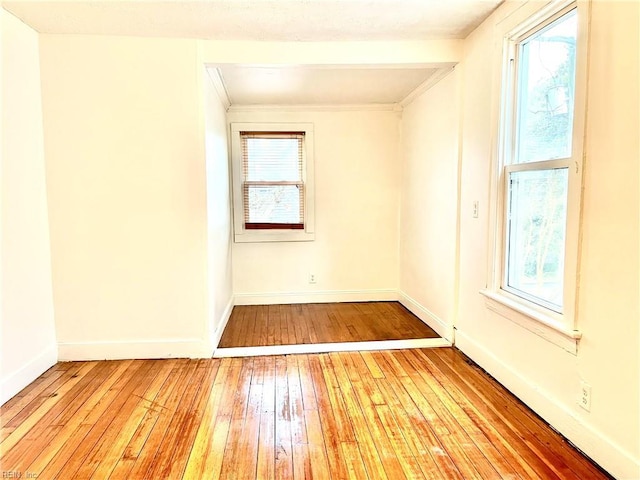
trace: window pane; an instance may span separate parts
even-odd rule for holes
[[[248,199],[248,216],[245,215],[246,221],[250,223],[291,223],[295,224],[303,222],[302,215],[302,196],[303,188],[295,185],[255,186],[246,186]]]
[[[518,74],[517,101],[518,107],[516,156],[513,163],[521,163],[571,157],[572,131],[575,89],[575,67],[577,24],[577,11],[573,10],[520,44],[520,54],[518,64]]]
[[[249,181],[299,181],[302,177],[302,164],[299,153],[301,139],[295,138],[246,138],[246,150],[247,160],[245,178]]]
[[[507,285],[512,288],[555,306],[558,311],[562,310],[563,298],[564,253],[567,206],[568,168],[547,170],[513,172],[509,174],[510,185],[508,200],[508,234]]]

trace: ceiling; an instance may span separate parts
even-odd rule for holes
[[[355,67],[341,68],[319,67],[266,67],[225,65],[218,68],[232,105],[301,105],[390,104],[398,103],[436,73],[438,69],[428,68],[377,68]]]
[[[99,1],[71,0],[65,1],[21,0],[1,2],[3,7],[40,33],[59,34],[88,34],[205,39],[227,41],[333,42],[338,41],[416,41],[436,39],[463,39],[504,0],[201,0],[191,1],[117,0]],[[398,104],[417,89],[451,69],[452,64],[432,65],[345,65],[340,67],[318,66],[266,66],[225,64],[212,67],[211,73],[220,77],[232,105],[327,105]]]
[[[219,0],[175,1],[125,0],[93,1],[74,0],[64,1],[21,0],[2,2],[3,7],[41,33],[122,35],[156,37],[173,37],[224,40],[292,41],[329,41],[422,40],[438,38],[464,38],[495,9],[503,0]]]

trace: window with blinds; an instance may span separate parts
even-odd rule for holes
[[[272,229],[291,230],[303,230],[305,226],[305,183],[304,146],[305,132],[253,132],[243,131],[240,135],[242,177],[243,221],[245,230],[268,230]]]

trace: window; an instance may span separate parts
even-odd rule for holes
[[[504,177],[506,181],[506,220],[505,231],[506,257],[503,288],[523,298],[559,313],[564,312],[563,283],[567,210],[568,172],[571,162],[574,103],[575,95],[577,21],[575,8],[547,24],[540,27],[514,43],[515,81],[515,97],[512,109],[514,126],[505,156]]]
[[[495,203],[497,211],[495,222],[495,250],[490,288],[484,292],[487,296],[504,304],[573,338],[579,338],[574,321],[574,310],[577,276],[578,234],[582,172],[582,143],[584,124],[584,61],[586,57],[582,13],[576,3],[552,4],[554,10],[541,12],[524,22],[506,36],[502,91],[502,110],[496,174]]]
[[[311,124],[232,124],[232,150],[234,162],[234,216],[235,236],[236,242],[273,241],[290,241],[313,240],[312,160],[313,156],[313,130]]]
[[[304,187],[303,172],[304,132],[285,133],[259,132],[240,132],[242,156],[243,196],[243,220],[245,229],[304,229]]]

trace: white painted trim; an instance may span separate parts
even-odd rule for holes
[[[398,292],[393,289],[379,289],[377,290],[349,290],[294,292],[250,293],[236,293],[235,298],[235,305],[259,305],[282,304],[319,303],[364,302],[371,301],[398,301]]]
[[[496,313],[502,317],[513,322],[546,340],[562,348],[573,355],[577,355],[578,342],[582,335],[578,330],[568,330],[563,323],[545,314],[543,310],[538,310],[530,307],[526,304],[515,299],[511,299],[507,295],[489,290],[481,290],[480,292],[485,298],[485,304],[488,309]]]
[[[315,232],[306,232],[303,230],[246,230],[242,227],[241,233],[234,234],[234,243],[256,243],[279,242],[309,242],[315,240]],[[240,209],[236,209],[233,211],[237,211]]]
[[[57,363],[58,359],[58,353],[55,343],[48,348],[29,361],[29,362],[16,371],[8,375],[0,381],[0,406],[8,400],[14,396],[40,376],[44,372]]]
[[[233,308],[235,304],[234,298],[232,295],[224,311],[220,322],[218,326],[213,335],[212,342],[213,350],[212,355],[214,355],[216,349],[217,349],[223,333],[227,325],[231,315]]]
[[[135,359],[189,358],[210,358],[212,349],[207,340],[193,338],[191,339],[169,339],[126,341],[67,342],[59,343],[59,360],[65,361],[106,360]]]
[[[228,111],[231,113],[252,113],[257,111],[280,112],[284,112],[317,111],[321,112],[330,111],[397,111],[398,107],[398,103],[386,103],[382,104],[319,104],[285,105],[281,104],[271,105],[231,105]]]
[[[444,339],[440,338],[427,338],[425,339],[393,340],[382,341],[352,342],[305,344],[249,347],[218,348],[214,354],[214,358],[237,357],[272,355],[307,354],[352,351],[366,351],[420,348],[450,347],[451,343]]]
[[[206,67],[207,73],[218,96],[221,103],[226,111],[228,111],[232,103],[225,84],[219,68],[215,67]]]
[[[550,392],[542,389],[537,385],[526,378],[475,340],[463,332],[458,330],[456,334],[456,346],[497,380],[587,455],[616,478],[623,479],[640,479],[640,460],[608,438],[605,434],[589,424],[568,406],[559,402]]]
[[[412,91],[403,99],[398,104],[403,108],[409,105],[419,97],[453,72],[455,68],[455,63],[442,68],[440,68],[429,77],[421,84]]]
[[[449,324],[422,305],[417,301],[405,293],[401,291],[398,294],[399,302],[442,337],[450,343],[454,343],[454,332],[453,325]]]
[[[555,316],[565,325],[557,331],[577,331],[577,308],[578,304],[580,240],[581,235],[584,140],[587,110],[587,72],[591,3],[572,0],[560,0],[544,2],[529,2],[519,7],[498,23],[494,34],[501,43],[501,54],[494,56],[493,74],[491,127],[492,149],[491,162],[489,228],[487,232],[489,248],[487,271],[487,291],[495,292],[506,288],[507,214],[508,172],[516,170],[553,168],[561,163],[568,168],[567,221],[566,226],[563,303],[563,312],[557,315],[549,308],[547,316]],[[571,157],[563,162],[543,160],[525,165],[517,165],[512,162],[516,123],[516,106],[518,60],[514,53],[522,40],[573,9],[578,8],[578,28],[572,147]],[[522,297],[523,301],[535,308],[541,304]],[[575,352],[577,347],[561,345],[566,350]]]
[[[310,241],[315,240],[315,208],[314,127],[314,123],[304,122],[288,122],[268,123],[262,122],[231,122],[231,142],[233,217],[233,227],[234,242],[238,243],[249,242],[277,242]],[[242,158],[241,135],[242,131],[274,132],[304,132],[303,165],[304,199],[304,230],[246,230],[244,224],[244,208]]]

